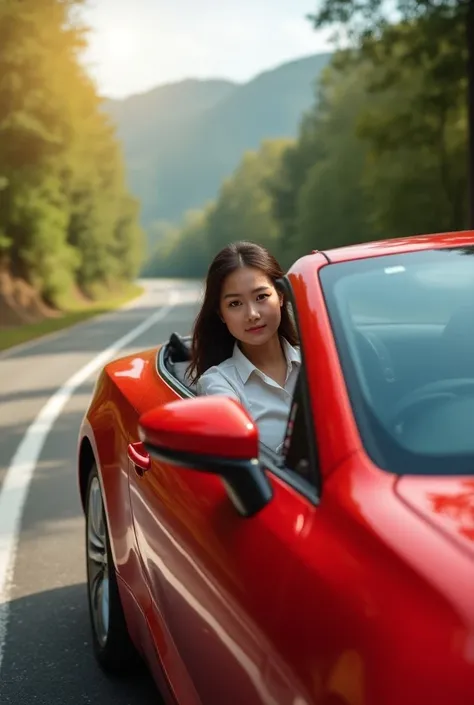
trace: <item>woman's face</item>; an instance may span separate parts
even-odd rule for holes
[[[249,267],[243,267],[236,270],[225,279],[222,288],[220,302],[220,314],[229,331],[237,340],[248,345],[261,345],[267,342],[278,330],[281,319],[281,309],[283,302],[283,298],[277,291],[272,282],[262,270]]]

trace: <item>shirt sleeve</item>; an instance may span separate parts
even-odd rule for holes
[[[198,395],[221,395],[229,397],[241,403],[243,403],[238,393],[219,371],[214,371],[212,368],[205,372],[199,379],[196,386]]]

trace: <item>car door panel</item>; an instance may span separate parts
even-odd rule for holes
[[[157,619],[163,619],[173,642],[173,649],[190,677],[201,702],[206,705],[235,704],[259,705],[274,702],[262,673],[271,668],[281,670],[282,655],[276,647],[288,594],[290,576],[293,569],[294,543],[299,541],[310,507],[309,502],[274,478],[274,499],[257,517],[246,520],[239,516],[231,503],[219,478],[153,460],[151,469],[132,490],[132,501],[138,545],[144,563],[146,577],[155,603]],[[210,678],[210,663],[215,677]]]
[[[130,499],[127,447],[129,440],[129,430],[136,422],[136,413],[133,403],[133,397],[136,392],[136,386],[131,388],[127,385],[128,379],[123,372],[123,362],[119,360],[108,365],[108,373],[100,376],[97,386],[97,403],[91,412],[88,424],[96,430],[96,461],[100,469],[100,478],[108,521],[108,527],[114,564],[120,581],[119,585],[125,584],[133,592],[134,598],[142,611],[146,612],[150,605],[150,594],[145,588],[140,560],[137,553]],[[124,592],[124,599],[128,598]]]

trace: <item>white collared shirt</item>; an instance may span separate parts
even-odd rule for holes
[[[208,369],[197,381],[197,394],[202,395],[221,394],[237,400],[247,409],[258,427],[261,442],[274,450],[278,450],[284,438],[291,403],[301,362],[300,350],[290,345],[286,339],[281,338],[287,364],[287,371],[285,383],[283,387],[256,367],[242,352],[235,342],[232,356],[218,365]]]

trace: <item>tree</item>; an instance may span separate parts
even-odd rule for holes
[[[378,230],[389,229],[395,236],[431,231],[462,229],[465,225],[467,212],[467,177],[464,158],[467,135],[465,93],[465,78],[460,70],[454,48],[447,38],[431,55],[421,55],[418,64],[409,65],[404,59],[409,48],[413,49],[425,41],[423,21],[397,26],[394,40],[392,28],[387,28],[388,38],[384,36],[370,46],[370,60],[373,67],[368,77],[369,103],[360,115],[357,132],[370,146],[371,169],[366,172],[365,182],[368,189],[377,194],[372,220]],[[452,57],[451,79],[446,81],[447,57]],[[389,40],[391,44],[391,52],[387,53],[386,47]],[[438,78],[438,68],[445,67]],[[367,57],[367,49],[361,53]]]
[[[166,226],[162,223],[159,227],[161,236],[142,272],[143,276],[152,277],[166,276],[196,278],[205,276],[206,271],[209,264],[209,254],[207,238],[208,230],[208,218],[213,207],[211,203],[201,211],[190,211],[185,214],[184,220],[180,227],[169,224]]]
[[[375,194],[373,190],[369,195],[364,187],[364,175],[367,169],[369,145],[357,136],[357,126],[360,113],[370,101],[366,85],[371,66],[356,63],[341,70],[335,63],[328,71],[322,83],[319,104],[313,117],[313,152],[317,157],[307,173],[297,197],[296,229],[298,234],[296,251],[291,252],[295,257],[316,248],[324,249],[373,239],[373,232],[370,226],[370,209],[373,205]]]
[[[0,75],[0,173],[4,186],[0,193],[0,208],[1,254],[6,254],[14,274],[30,279],[47,298],[51,298],[72,279],[77,259],[67,242],[67,200],[63,193],[59,165],[69,134],[67,101],[61,79],[69,80],[68,70],[84,43],[83,29],[68,21],[68,7],[54,0],[26,1],[22,3],[5,2],[0,5]]]
[[[468,181],[469,225],[474,228],[474,0],[398,0],[396,17],[393,4],[381,0],[322,0],[319,10],[309,18],[317,28],[333,23],[340,23],[348,27],[351,34],[359,39],[361,47],[370,53],[375,46],[374,39],[379,41],[377,47],[388,55],[397,47],[399,61],[410,67],[416,67],[424,63],[428,82],[439,87],[439,92],[448,91],[452,81],[459,82],[461,73],[466,81],[468,140]],[[406,27],[415,25],[419,31],[411,33],[411,42],[405,42],[404,50],[400,52],[400,36],[406,33]],[[392,72],[385,75],[384,86],[397,80],[397,74]]]
[[[325,147],[318,138],[320,124],[319,119],[319,111],[316,107],[302,116],[298,139],[291,144],[284,150],[276,167],[264,182],[265,188],[270,197],[270,210],[272,217],[277,222],[280,243],[279,248],[284,266],[289,266],[294,260],[301,247],[298,227],[299,195],[305,183],[309,170],[325,155]]]
[[[270,185],[274,212],[282,239],[278,249],[291,261],[315,248],[324,249],[386,237],[403,237],[418,233],[461,228],[465,217],[465,172],[462,159],[465,147],[465,106],[460,99],[459,84],[447,95],[438,96],[432,85],[426,86],[424,65],[409,69],[399,66],[397,56],[386,57],[382,63],[374,45],[371,56],[358,50],[346,51],[336,57],[324,75],[314,108],[305,115],[297,142],[285,152]],[[381,86],[386,76],[395,69],[400,74],[397,82]]]
[[[278,256],[275,251],[279,244],[279,228],[273,216],[271,198],[266,187],[267,181],[271,179],[280,166],[281,157],[291,142],[287,139],[264,141],[258,151],[246,153],[234,173],[224,182],[215,205],[209,216],[208,223],[208,241],[211,254],[213,255],[230,242],[241,240],[250,240],[267,247]]]
[[[121,154],[115,133],[104,112],[94,84],[80,63],[80,54],[86,43],[86,31],[80,21],[81,0],[1,0],[0,9],[0,258],[13,274],[31,282],[48,301],[53,304],[75,283],[88,294],[98,285],[117,283],[133,277],[137,271],[142,237],[138,222],[138,208],[127,192]]]
[[[158,241],[153,253],[143,272],[145,276],[159,276],[166,275],[192,277],[204,277],[210,261],[218,251],[231,242],[242,240],[251,240],[269,248],[278,258],[284,254],[285,247],[280,236],[280,228],[272,212],[272,200],[268,185],[270,181],[279,170],[282,156],[293,142],[285,139],[264,141],[258,151],[247,152],[234,172],[222,185],[216,201],[208,204],[203,210],[188,212],[180,228],[158,222],[153,229],[153,235]]]

